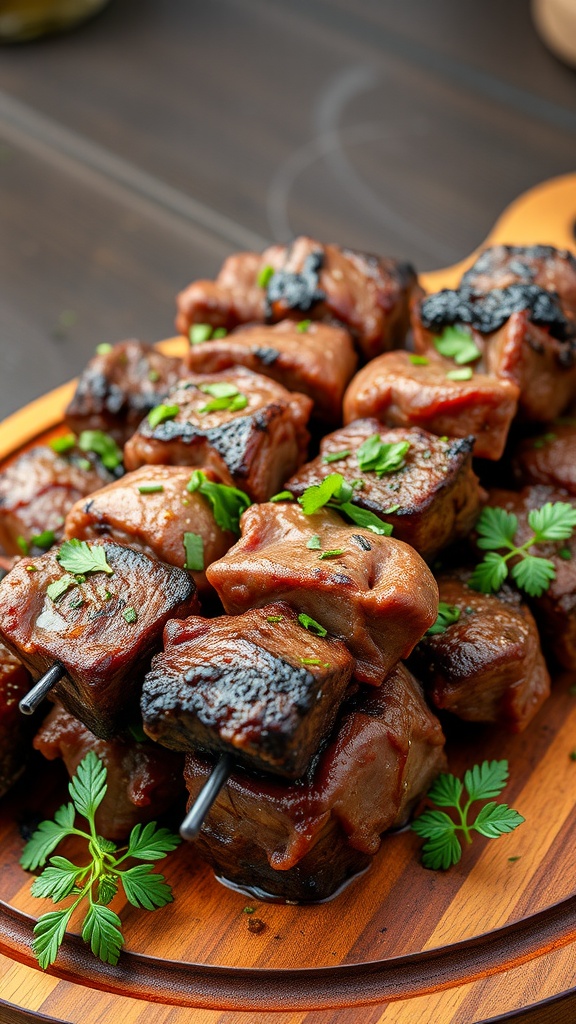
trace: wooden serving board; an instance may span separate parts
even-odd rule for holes
[[[173,886],[176,902],[150,915],[116,900],[112,907],[122,916],[126,945],[116,969],[97,962],[77,934],[68,934],[54,968],[42,973],[29,950],[35,918],[53,905],[30,896],[31,877],[17,865],[23,844],[19,829],[37,816],[48,817],[64,798],[65,782],[60,766],[49,766],[28,775],[0,805],[0,1024],[47,1020],[89,1024],[122,1020],[126,1024],[245,1024],[258,1020],[275,1024],[461,1024],[500,1019],[546,1024],[576,1020],[576,764],[569,756],[576,747],[576,676],[557,678],[551,698],[523,735],[513,737],[489,727],[458,726],[448,745],[450,769],[458,774],[482,759],[508,758],[511,780],[502,798],[525,815],[526,825],[494,843],[478,837],[457,866],[445,873],[425,871],[418,862],[419,839],[409,830],[387,837],[370,870],[329,903],[303,907],[265,904],[222,887],[186,843],[170,856],[162,869]],[[486,243],[573,245],[576,216],[576,174],[543,184],[518,199],[499,220]],[[59,424],[73,385],[65,385],[0,424],[0,458],[5,458]],[[453,286],[472,257],[455,267],[421,276],[427,289]],[[161,343],[165,352],[182,350],[182,338]],[[248,923],[256,917],[265,925],[259,933],[249,931]]]

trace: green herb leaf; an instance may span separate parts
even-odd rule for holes
[[[293,493],[287,490],[284,490],[267,499],[273,503],[286,500],[293,500],[294,498]]]
[[[113,875],[102,875],[99,880],[98,885],[98,902],[104,905],[108,905],[116,895],[118,891],[118,879]]]
[[[240,394],[239,389],[232,383],[223,381],[210,384],[211,383],[198,385],[200,391],[215,398],[230,398]]]
[[[453,775],[445,773],[438,776],[428,793],[429,798],[439,806],[455,806],[459,803],[463,790],[463,783]]]
[[[84,921],[82,932],[82,939],[89,944],[94,955],[104,962],[113,965],[117,964],[124,941],[121,931],[121,922],[119,916],[107,907],[93,902],[90,907]]]
[[[29,841],[25,845],[20,861],[21,866],[26,870],[33,870],[44,865],[48,857],[63,838],[68,835],[73,827],[75,815],[74,805],[70,803],[59,808],[54,817],[54,821],[47,821],[41,822]]]
[[[185,532],[183,536],[183,543],[185,551],[185,556],[184,568],[193,571],[204,571],[204,541],[201,535],[191,532]]]
[[[445,328],[441,335],[433,338],[433,342],[436,349],[440,354],[448,358],[453,358],[458,365],[463,365],[475,361],[480,358],[481,354],[472,337],[467,331],[454,326],[450,326]]]
[[[500,794],[505,787],[509,777],[508,762],[505,760],[486,762],[475,766],[464,774],[464,783],[469,797],[472,802],[477,800],[490,799]]]
[[[296,330],[300,333],[306,333],[311,325],[311,319],[307,319],[299,322],[296,326]]]
[[[30,548],[38,548],[42,550],[47,550],[52,546],[55,540],[55,533],[51,530],[45,530],[39,534],[32,536],[29,543]]]
[[[419,816],[413,823],[412,830],[423,838],[437,839],[445,836],[454,833],[456,829],[456,825],[449,815],[444,812],[435,810],[428,810]],[[445,807],[452,804],[445,803]]]
[[[340,556],[346,553],[344,549],[333,549],[331,550],[327,550],[322,552],[318,557],[320,559],[326,559]]]
[[[267,288],[271,278],[273,277],[275,272],[273,267],[270,265],[264,265],[259,272],[257,278],[257,283],[260,288]]]
[[[547,559],[526,554],[521,560],[513,565],[510,571],[512,577],[520,588],[524,590],[529,596],[539,597],[548,589],[550,582],[556,578],[556,570],[553,562]]]
[[[136,623],[138,619],[138,615],[136,610],[133,606],[128,606],[123,612],[123,617],[128,624],[132,624]]]
[[[323,456],[322,461],[326,464],[330,464],[348,458],[351,454],[351,450],[349,449],[339,451],[330,453]]]
[[[179,405],[175,404],[169,405],[162,403],[153,408],[149,413],[147,419],[151,428],[154,429],[161,424],[161,423],[174,418],[178,415],[180,409]]]
[[[420,366],[429,365],[429,359],[423,355],[415,354],[409,354],[409,360],[412,365]]]
[[[321,665],[321,659],[317,657],[300,657],[300,663],[304,665]]]
[[[126,857],[136,858],[151,861],[163,858],[180,844],[181,840],[179,836],[164,828],[157,828],[156,823],[152,822],[143,826],[139,824],[134,827],[131,833]]]
[[[195,470],[192,474],[186,488],[189,493],[199,492],[210,504],[216,524],[222,529],[238,534],[241,532],[239,522],[242,514],[252,503],[247,494],[237,488],[208,480],[205,473],[200,470]]]
[[[41,968],[45,969],[55,962],[61,944],[74,908],[73,905],[70,909],[50,912],[41,916],[38,920],[33,930],[34,938],[32,945],[32,950],[38,961]]]
[[[172,890],[165,880],[163,875],[154,872],[151,865],[145,864],[135,866],[122,873],[122,883],[127,898],[130,903],[137,907],[152,911],[173,901]]]
[[[137,489],[140,494],[145,495],[157,493],[163,493],[164,489],[162,484],[152,484],[145,484],[139,485]]]
[[[62,857],[52,857],[50,864],[34,882],[31,888],[32,895],[41,898],[50,898],[56,903],[70,895],[76,884],[76,880],[82,869]]]
[[[451,832],[444,836],[429,840],[424,846],[422,850],[422,863],[425,868],[436,870],[447,870],[460,861],[462,854],[462,849],[458,838],[456,832]]]
[[[283,621],[284,617],[285,616],[279,615],[270,615],[272,616],[267,616],[267,622],[272,623],[277,623]]]
[[[104,467],[110,470],[114,470],[123,463],[123,453],[111,436],[99,430],[86,430],[81,432],[78,441],[78,447],[85,452],[92,452],[99,456]]]
[[[509,546],[513,543],[518,526],[518,520],[516,516],[502,508],[496,507],[486,507],[482,512],[476,524],[476,529],[479,535],[478,546],[483,549],[494,550]]]
[[[321,541],[319,535],[313,535],[307,543],[306,546],[308,549],[317,550],[321,550]]]
[[[518,812],[504,804],[487,803],[480,811],[471,828],[489,838],[496,838],[512,831],[526,820]]]
[[[466,381],[471,379],[473,375],[472,368],[468,366],[446,372],[446,379],[451,380],[456,382],[461,381]]]
[[[95,351],[97,355],[104,355],[109,353],[113,351],[113,346],[109,343],[101,343],[96,346]]]
[[[19,535],[16,540],[17,546],[24,556],[27,556],[29,553],[29,547],[27,542],[23,536]]]
[[[76,581],[72,575],[64,575],[47,586],[46,591],[47,596],[55,603],[70,587],[77,585]]]
[[[320,485],[312,485],[305,490],[301,497],[298,498],[298,502],[301,506],[305,515],[312,515],[329,502],[341,489],[345,482],[341,474],[337,473],[333,473],[324,478]]]
[[[318,636],[325,637],[329,631],[311,617],[305,613],[298,614],[298,621],[304,628]]]
[[[107,771],[103,763],[93,751],[89,751],[79,765],[75,774],[69,784],[69,792],[78,813],[91,820],[95,811],[100,804],[106,792],[107,787],[106,782]]]
[[[361,445],[357,452],[357,460],[360,469],[365,472],[372,471],[379,477],[386,473],[394,472],[405,465],[405,456],[410,447],[410,442],[406,441],[402,442],[383,443],[379,434],[374,434]]]
[[[346,502],[337,507],[337,511],[343,513],[357,525],[368,529],[375,534],[383,536],[390,536],[393,531],[392,525],[382,520],[370,511],[359,507],[351,502]]]
[[[565,502],[545,503],[540,509],[531,510],[528,514],[528,522],[534,532],[535,536],[533,543],[537,544],[548,541],[552,542],[569,539],[576,525],[576,508]]]
[[[490,550],[486,555],[483,561],[476,566],[469,580],[469,585],[471,588],[487,594],[492,593],[500,589],[508,574],[508,569],[505,559],[500,555]]]
[[[437,619],[433,625],[427,630],[425,635],[430,636],[441,634],[445,632],[449,625],[456,623],[460,619],[461,611],[457,606],[451,605],[444,602],[439,602]]]
[[[104,546],[98,545],[90,545],[85,541],[71,539],[62,544],[56,558],[63,568],[74,575],[98,572],[103,572],[112,575],[114,571],[108,564],[106,560],[106,552]]]
[[[189,339],[192,346],[201,344],[209,340],[212,335],[212,326],[209,324],[198,323],[191,325],[189,332]]]

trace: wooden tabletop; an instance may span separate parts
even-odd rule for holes
[[[137,336],[150,341],[173,334],[174,293],[194,277],[212,275],[228,252],[286,239],[299,232],[413,260],[419,269],[438,268],[459,260],[482,241],[500,211],[519,193],[545,179],[574,169],[576,125],[576,74],[545,50],[533,27],[527,0],[492,0],[464,5],[456,0],[241,0],[192,3],[188,0],[113,0],[98,17],[71,33],[0,50],[0,418],[79,371],[98,342]]]

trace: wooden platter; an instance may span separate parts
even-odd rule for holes
[[[301,907],[266,904],[222,887],[186,844],[168,858],[163,869],[174,888],[175,903],[151,915],[117,902],[112,907],[122,915],[126,945],[116,969],[95,961],[78,935],[68,934],[56,964],[47,974],[39,970],[29,950],[33,924],[49,905],[30,896],[30,875],[20,869],[21,833],[36,818],[49,816],[63,799],[64,775],[57,765],[26,776],[0,806],[0,1024],[42,1020],[89,1024],[122,1019],[126,1024],[247,1024],[256,1020],[281,1024],[415,1024],[463,1024],[491,1020],[567,1022],[576,1018],[576,764],[569,756],[576,747],[576,676],[556,678],[552,697],[522,735],[512,737],[492,728],[459,726],[449,738],[449,765],[456,774],[484,758],[508,758],[511,778],[503,798],[526,817],[526,825],[495,843],[478,838],[456,867],[446,873],[425,871],[418,862],[419,839],[409,830],[387,837],[371,869],[328,904]],[[576,174],[538,186],[509,207],[486,241],[490,243],[573,245],[576,216]],[[0,458],[4,459],[58,425],[73,385],[65,385],[0,424]],[[456,267],[422,275],[426,288],[453,286],[471,257]],[[181,339],[161,343],[164,351],[177,352]],[[259,933],[247,929],[254,917],[264,924]]]

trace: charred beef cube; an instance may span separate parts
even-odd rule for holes
[[[466,536],[474,524],[479,511],[481,496],[477,478],[472,469],[472,452],[474,441],[472,437],[460,439],[441,438],[417,428],[383,429],[378,419],[358,420],[324,437],[321,443],[319,457],[305,465],[285,485],[296,496],[300,496],[310,485],[318,485],[336,469],[349,481],[361,481],[354,493],[353,504],[371,511],[393,527],[393,537],[412,545],[428,562],[442,549],[456,539]],[[385,451],[389,453],[391,469],[382,472],[360,467],[370,464],[369,454],[379,449],[383,459]],[[374,439],[376,443],[369,450],[366,443]],[[373,457],[372,466],[377,467],[378,461]]]
[[[146,418],[125,448],[126,469],[133,470],[143,465],[161,464],[210,467],[228,484],[244,490],[253,501],[264,501],[278,491],[286,478],[304,462],[309,436],[306,425],[313,404],[309,398],[288,391],[276,382],[239,366],[222,374],[192,375],[169,393],[165,401],[169,415],[157,422]]]
[[[325,509],[307,517],[296,505],[271,503],[249,508],[241,519],[242,538],[225,557],[208,568],[207,577],[219,595],[227,613],[234,615],[281,600],[313,620],[309,625],[312,631],[344,642],[356,660],[355,673],[358,680],[378,686],[395,663],[408,655],[418,640],[435,620],[437,612],[437,586],[425,563],[411,547],[392,538],[378,535],[366,528],[347,526],[338,513]]]
[[[195,282],[178,296],[177,330],[187,335],[193,324],[204,323],[229,329],[250,321],[266,321],[271,323],[286,319],[338,320],[349,329],[366,360],[404,341],[409,324],[409,302],[412,292],[418,289],[416,273],[410,264],[321,243],[301,235],[288,246],[272,246],[259,257],[253,253],[242,253],[226,261],[217,280]]]
[[[0,543],[8,554],[20,555],[48,548],[62,536],[65,516],[75,502],[113,480],[113,476],[104,469],[90,453],[69,452],[58,454],[49,447],[35,447],[21,455],[0,473]]]
[[[305,772],[321,741],[330,732],[352,675],[353,659],[342,643],[316,636],[299,624],[297,613],[287,604],[280,602],[241,615],[209,619],[194,617],[169,623],[164,630],[164,652],[156,656],[144,682],[141,704],[145,732],[153,739],[176,750],[232,753],[239,762],[255,769],[296,778]]]
[[[354,875],[367,867],[380,846],[382,832],[405,823],[414,805],[445,765],[442,729],[423,699],[420,687],[404,666],[398,665],[378,690],[364,688],[343,712],[327,745],[305,779],[292,783],[235,770],[208,814],[195,845],[199,853],[212,865],[217,875],[245,889],[289,901],[316,901],[328,898]],[[192,805],[212,766],[192,753],[186,757],[185,777]]]
[[[89,729],[60,706],[55,706],[47,717],[33,740],[33,746],[48,760],[62,759],[70,776],[74,775],[79,764],[90,749],[103,761],[107,771],[107,791],[95,817],[98,833],[108,840],[121,840],[127,837],[135,825],[156,819],[185,794],[182,778],[183,757],[146,740],[138,741],[128,732],[109,740],[98,739]]]
[[[32,681],[28,672],[21,662],[0,642],[0,798],[6,793],[24,769],[31,746],[31,740],[36,723],[20,714],[18,704],[31,687]]]
[[[515,246],[499,245],[484,250],[472,266],[464,275],[459,286],[477,296],[482,296],[495,289],[504,289],[513,284],[532,284],[551,292],[556,293],[565,312],[576,317],[576,258],[569,251],[543,245],[527,246]]]
[[[169,618],[196,613],[199,609],[194,583],[189,573],[149,558],[145,555],[114,543],[88,545],[84,542],[73,541],[38,558],[21,560],[0,584],[0,637],[38,680],[56,661],[63,665],[65,674],[52,692],[66,709],[100,738],[107,739],[124,728],[127,714],[139,696],[141,681],[150,664],[151,657],[161,646],[162,631]],[[83,562],[90,564],[84,550],[99,566],[103,555],[110,570],[66,571],[65,566],[70,564],[63,554],[78,544],[83,545]],[[63,557],[64,567],[56,558]]]
[[[149,411],[161,402],[171,386],[175,384],[181,375],[182,361],[176,358],[166,356],[152,347],[135,340],[127,340],[114,345],[110,351],[94,356],[80,377],[75,394],[65,413],[66,422],[77,433],[86,430],[100,430],[110,434],[121,446],[126,442]]]
[[[440,602],[448,606],[450,622],[443,632],[425,635],[413,652],[410,663],[433,705],[467,721],[496,722],[515,732],[523,730],[540,708],[550,693],[550,679],[542,653],[536,624],[527,606],[512,588],[506,585],[495,595],[479,593],[467,586],[469,571],[442,574],[438,579]]]
[[[515,445],[512,457],[512,465],[515,478],[520,485],[542,484],[566,491],[576,497],[576,420],[564,422],[551,422],[542,434],[525,438]]]
[[[400,351],[384,354],[366,366],[353,378],[344,398],[344,422],[348,424],[357,419],[373,417],[390,427],[420,427],[434,434],[456,438],[475,437],[474,456],[495,460],[502,456],[510,426],[517,409],[518,387],[513,383],[488,375],[476,373],[469,379],[452,379],[449,375],[455,367],[449,360],[431,356],[425,365],[415,363],[408,352]]]
[[[67,515],[64,536],[83,540],[108,539],[133,548],[171,565],[187,568],[186,535],[193,534],[200,538],[200,561],[205,568],[193,570],[192,574],[200,595],[205,595],[213,589],[207,583],[204,570],[211,562],[221,558],[237,538],[232,531],[221,529],[216,523],[211,505],[198,491],[191,493],[186,489],[191,477],[190,468],[167,466],[145,467],[125,475],[122,479],[78,502]],[[208,469],[204,475],[210,482],[219,482],[217,475]]]
[[[291,320],[284,320],[273,326],[260,324],[243,327],[222,337],[212,337],[204,342],[192,345],[186,361],[191,371],[198,373],[221,372],[235,365],[242,365],[277,381],[289,390],[308,395],[314,403],[314,413],[316,417],[330,423],[340,423],[342,401],[345,389],[356,368],[357,360],[350,334],[341,327],[310,321],[303,321],[299,324]]]
[[[548,559],[553,563],[556,576],[541,596],[529,598],[530,606],[536,620],[543,642],[561,665],[568,669],[576,669],[576,537],[573,533],[572,538],[554,543],[544,543],[530,549],[530,553]],[[517,492],[500,489],[490,490],[488,505],[503,508],[517,517],[518,525],[514,541],[515,545],[521,546],[535,534],[528,522],[528,514],[533,509],[540,509],[545,503],[564,502],[576,507],[576,499],[565,492],[541,485],[534,485]]]

